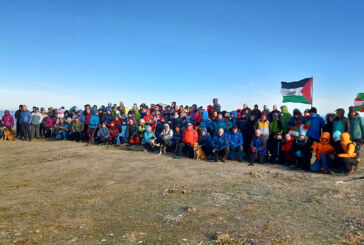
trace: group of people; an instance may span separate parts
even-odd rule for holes
[[[143,146],[144,151],[153,151],[156,145],[165,147],[168,151],[173,152],[176,159],[180,159],[182,156],[193,157],[195,142],[199,145],[208,158],[216,162],[226,159],[241,161],[246,160],[249,164],[270,162],[283,164],[294,168],[317,172],[328,173],[332,171],[350,174],[357,168],[360,161],[360,149],[364,136],[364,121],[352,106],[349,110],[348,117],[345,117],[345,110],[341,108],[334,113],[326,115],[326,120],[318,114],[316,108],[307,109],[303,113],[295,108],[292,116],[289,112],[287,106],[281,106],[279,111],[275,104],[271,112],[265,104],[261,111],[256,104],[252,110],[245,103],[242,109],[238,109],[232,112],[222,111],[217,98],[207,108],[199,107],[195,104],[191,106],[178,106],[174,101],[170,105],[162,104],[140,105],[134,104],[131,109],[125,107],[123,103],[98,107],[86,104],[82,110],[75,106],[67,110],[63,107],[59,109],[49,107],[47,111],[43,108],[34,107],[31,113],[25,105],[20,105],[14,119],[7,110],[0,121],[0,126],[10,129],[16,124],[16,138],[24,140],[47,138],[53,138],[60,140],[88,141],[97,144],[122,144]],[[311,164],[312,154],[316,155],[315,162]]]

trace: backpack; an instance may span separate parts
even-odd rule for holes
[[[356,160],[357,160],[359,159],[360,145],[355,142],[351,142],[353,143],[349,143],[347,147],[347,151],[349,149],[349,145],[351,145],[351,144],[355,146],[354,154],[355,152],[356,154],[356,156],[352,158]]]

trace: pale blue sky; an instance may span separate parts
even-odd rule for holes
[[[19,104],[42,106],[81,106],[87,103],[101,105],[110,101],[114,103],[124,101],[127,106],[137,103],[163,102],[168,104],[174,100],[179,104],[196,104],[205,106],[212,103],[212,97],[218,97],[223,108],[229,110],[242,107],[243,103],[256,104],[281,105],[280,81],[294,81],[314,76],[314,104],[322,114],[340,107],[349,108],[358,92],[364,92],[364,52],[363,45],[364,1],[316,1],[222,1],[218,0],[200,1],[49,1],[2,1],[0,3],[0,61],[1,109],[16,109]],[[307,105],[288,103],[289,107],[307,108]]]

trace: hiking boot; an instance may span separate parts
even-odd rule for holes
[[[221,163],[222,162],[224,162],[226,161],[222,158],[220,158]]]
[[[181,157],[177,155],[176,157],[175,155],[175,159],[181,159]]]

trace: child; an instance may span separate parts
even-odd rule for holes
[[[326,132],[323,132],[320,138],[320,142],[318,143],[315,142],[312,146],[312,153],[316,152],[316,161],[311,166],[311,171],[313,172],[317,172],[322,169],[322,170],[324,174],[328,174],[329,173],[328,162],[328,158],[329,156],[334,154],[334,148],[333,146],[329,144],[330,138],[330,133]]]
[[[143,136],[142,142],[141,143],[144,147],[144,152],[149,152],[147,151],[152,150],[152,144],[150,140],[152,138],[156,138],[153,132],[152,133],[152,129],[150,125],[146,126],[146,130]]]

